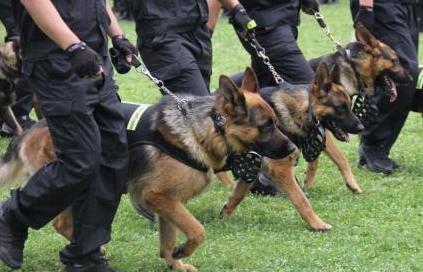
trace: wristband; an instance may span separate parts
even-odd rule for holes
[[[86,50],[87,46],[84,42],[78,42],[80,43],[75,43],[69,46],[65,51],[68,55],[72,55],[76,52],[82,50]]]

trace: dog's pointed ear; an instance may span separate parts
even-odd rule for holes
[[[222,108],[225,114],[231,115],[238,114],[242,111],[242,112],[246,112],[246,101],[243,93],[230,78],[222,74],[219,78],[218,102]]]
[[[260,93],[259,92],[260,89],[258,80],[256,74],[252,68],[248,67],[247,67],[244,73],[244,76],[242,81],[241,88],[250,92],[256,93]]]
[[[356,26],[355,31],[355,33],[357,41],[361,42],[371,47],[376,47],[378,41],[374,36],[362,23],[358,23]]]
[[[330,90],[332,86],[331,79],[331,75],[327,66],[324,62],[321,62],[318,66],[316,72],[315,78],[314,80],[314,84],[317,85],[317,89],[315,88],[318,91],[319,95],[324,95]]]
[[[339,65],[336,64],[335,63],[331,69],[330,73],[331,81],[338,84],[341,84],[341,73]]]

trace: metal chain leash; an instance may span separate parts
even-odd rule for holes
[[[253,32],[249,32],[244,39],[255,51],[257,55],[263,62],[268,68],[277,84],[280,85],[284,82],[283,78],[281,77],[270,62],[270,58],[266,55],[265,50],[259,43],[256,38],[254,33]]]
[[[159,89],[163,95],[168,95],[170,96],[176,101],[178,109],[185,115],[187,115],[187,113],[184,106],[185,105],[187,104],[187,100],[176,95],[172,92],[164,85],[163,81],[153,76],[146,66],[142,60],[140,56],[137,56],[133,55],[132,58],[131,65],[133,65],[134,66],[136,71],[143,74],[149,78]]]
[[[335,49],[343,54],[344,54],[345,50],[342,46],[339,41],[336,40],[332,34],[332,33],[327,25],[324,20],[324,17],[320,12],[316,11],[313,15],[316,20],[321,28],[323,32],[331,41],[334,45]]]

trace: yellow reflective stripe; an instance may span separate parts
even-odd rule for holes
[[[141,117],[146,109],[147,109],[149,105],[143,104],[141,104],[134,112],[133,114],[132,114],[127,126],[127,130],[135,131],[139,122]]]
[[[255,21],[256,20],[250,20],[252,21],[248,22],[247,27],[248,30],[250,30],[256,27],[257,25]]]
[[[423,89],[423,69],[421,69],[420,72],[419,77],[418,75],[417,85],[417,89]]]

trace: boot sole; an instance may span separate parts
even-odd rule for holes
[[[393,173],[393,170],[389,171],[385,170],[387,169],[382,169],[375,167],[370,166],[364,158],[364,161],[360,159],[360,161],[358,163],[358,168],[364,168],[372,172],[377,173],[382,173],[386,175],[389,175]]]
[[[23,264],[18,264],[13,260],[10,257],[7,250],[6,250],[2,247],[0,247],[0,260],[6,265],[10,268],[13,269],[20,269],[22,265]]]

